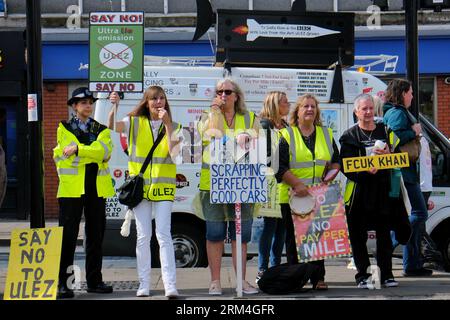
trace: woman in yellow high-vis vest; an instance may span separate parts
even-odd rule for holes
[[[151,86],[145,92],[143,97],[138,106],[120,121],[116,121],[116,131],[128,134],[128,169],[130,175],[138,175],[143,164],[152,146],[160,133],[165,135],[155,149],[150,163],[144,174],[144,199],[133,210],[136,222],[137,236],[136,252],[138,276],[140,284],[136,296],[141,297],[150,296],[151,259],[150,244],[152,233],[152,215],[155,219],[156,235],[160,248],[161,271],[165,290],[165,295],[170,298],[174,298],[178,296],[176,285],[176,266],[171,231],[171,213],[176,187],[176,166],[171,155],[175,155],[175,151],[178,140],[173,138],[179,132],[181,125],[173,122],[169,105],[164,89],[158,86]],[[118,108],[119,96],[115,92],[109,96],[114,108]],[[111,110],[108,120],[108,126],[112,129],[114,120],[114,110]]]
[[[59,183],[57,195],[60,209],[59,218],[59,225],[63,227],[63,237],[59,276],[58,299],[73,298],[74,294],[71,285],[68,281],[73,273],[74,256],[81,217],[84,212],[85,220],[86,254],[86,269],[87,291],[95,293],[111,293],[114,289],[103,282],[101,270],[102,266],[102,245],[106,221],[105,210],[106,198],[113,196],[114,191],[108,165],[113,146],[108,128],[90,117],[93,111],[93,103],[97,100],[87,87],[81,87],[74,90],[67,104],[72,107],[76,114],[68,121],[61,121],[57,130],[57,145],[54,149],[53,157],[57,168]]]
[[[301,197],[308,195],[307,185],[332,181],[339,172],[339,151],[334,141],[331,129],[322,126],[320,111],[318,101],[314,95],[307,94],[298,98],[295,108],[291,116],[290,123],[291,127],[284,128],[280,131],[281,135],[279,148],[280,156],[280,165],[276,176],[278,181],[282,182],[279,190],[279,199],[283,218],[286,225],[286,251],[288,263],[294,264],[299,262],[295,238],[294,227],[289,202],[290,192]],[[325,277],[324,260],[311,262],[320,268],[319,279],[316,289],[325,291],[328,287],[324,281]],[[324,177],[328,170],[330,174]]]
[[[220,279],[221,260],[224,248],[224,242],[228,228],[231,236],[233,264],[236,271],[236,234],[234,218],[235,214],[235,204],[210,204],[210,160],[209,149],[211,141],[218,141],[222,144],[226,144],[229,139],[234,136],[238,144],[244,144],[250,140],[248,129],[254,129],[253,133],[257,133],[260,127],[259,122],[254,113],[246,110],[243,92],[237,84],[229,78],[217,83],[215,96],[210,109],[202,115],[202,119],[198,127],[202,137],[203,149],[202,166],[200,180],[200,198],[203,212],[206,222],[207,255],[211,276],[209,295],[222,295]],[[254,204],[243,203],[241,207],[242,228],[242,260],[243,294],[254,294],[259,291],[245,280],[246,268],[247,244],[251,239]]]

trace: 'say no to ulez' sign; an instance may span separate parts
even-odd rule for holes
[[[89,43],[90,50],[89,69],[89,90],[97,92],[110,92],[114,91],[129,92],[142,92],[143,88],[143,56],[144,12],[90,12]]]

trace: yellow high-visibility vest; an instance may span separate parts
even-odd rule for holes
[[[98,163],[98,171],[96,181],[97,195],[104,198],[111,197],[115,193],[112,180],[109,169],[108,162],[111,156],[113,146],[109,129],[105,127],[99,134],[96,140],[89,145],[81,144],[75,135],[71,132],[60,122],[57,131],[57,145],[53,151],[53,158],[55,162],[59,179],[59,183],[57,197],[75,198],[85,194],[85,180],[86,164],[93,163]],[[64,148],[71,145],[78,145],[78,154],[66,158],[63,154]]]
[[[169,151],[168,135],[166,133],[154,151],[151,161],[144,173],[144,199],[152,201],[174,201],[176,186],[176,165],[172,160]],[[128,146],[129,153],[128,166],[129,174],[133,176],[138,175],[143,164],[156,138],[153,134],[148,117],[143,116],[137,117],[130,117],[130,128],[128,140]],[[173,121],[172,125],[175,132],[181,129],[181,125]],[[158,132],[162,130],[164,125],[162,124]]]
[[[333,152],[333,139],[332,130],[328,128],[317,126],[315,127],[316,135],[314,155],[313,155],[304,142],[299,129],[296,127],[290,127],[284,128],[279,132],[289,145],[289,170],[306,185],[318,183],[324,172],[326,165],[331,159]],[[280,203],[289,203],[289,189],[291,188],[286,182],[281,182],[279,189],[279,199]]]
[[[250,111],[246,111],[245,114],[235,114],[235,123],[234,132],[231,131],[226,122],[225,119],[223,120],[225,132],[225,136],[231,137],[232,133],[236,136],[241,133],[247,129],[253,128],[255,118],[255,114]],[[208,145],[209,145],[211,141],[203,140],[202,143],[202,165],[200,179],[200,190],[205,191],[210,191],[210,157]]]

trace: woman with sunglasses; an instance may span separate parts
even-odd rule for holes
[[[225,143],[235,138],[237,143],[242,146],[249,142],[252,134],[256,134],[260,128],[259,121],[253,112],[247,111],[242,90],[232,79],[225,79],[218,82],[216,86],[216,94],[208,111],[203,113],[199,128],[202,138],[202,149],[203,154],[200,181],[200,198],[202,209],[206,222],[206,237],[208,261],[211,275],[211,281],[209,289],[209,295],[222,295],[220,279],[221,260],[224,249],[224,240],[229,229],[232,242],[232,251],[233,265],[236,271],[236,248],[235,209],[235,204],[210,204],[210,175],[209,146],[212,141],[219,139]],[[251,233],[254,204],[243,203],[241,207],[242,226],[242,270],[243,284],[242,288],[244,294],[257,294],[258,290],[245,281],[247,254],[247,244],[251,239]]]
[[[156,234],[160,249],[161,270],[165,291],[165,296],[169,298],[175,298],[179,295],[176,286],[176,266],[171,231],[171,216],[176,184],[176,165],[172,160],[172,156],[175,156],[178,141],[172,137],[181,129],[181,125],[172,121],[171,111],[164,89],[158,86],[151,86],[146,90],[140,103],[121,121],[116,122],[115,131],[128,134],[128,149],[129,153],[128,168],[130,175],[138,175],[145,160],[157,138],[162,135],[162,139],[154,150],[151,161],[144,173],[144,198],[133,210],[135,216],[137,233],[136,253],[138,274],[140,284],[136,294],[139,297],[146,297],[150,295],[151,256],[150,247],[150,242],[152,235],[152,219],[155,218]],[[115,93],[110,95],[110,100],[114,107],[118,108],[120,97]],[[114,110],[110,111],[107,125],[112,129],[114,120]]]
[[[305,94],[298,99],[294,110],[291,116],[290,127],[285,128],[280,131],[281,135],[279,148],[280,156],[280,165],[276,176],[278,181],[282,182],[280,187],[279,198],[282,214],[286,227],[286,250],[287,260],[289,264],[299,263],[298,258],[293,221],[289,203],[290,193],[300,197],[309,196],[307,185],[331,182],[339,172],[339,151],[333,138],[332,130],[323,126],[318,101],[313,94]],[[319,267],[319,281],[316,286],[316,290],[326,290],[329,286],[324,282],[325,276],[324,260],[310,262]]]

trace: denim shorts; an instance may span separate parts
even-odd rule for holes
[[[236,240],[235,221],[206,221],[206,239],[210,241],[221,241],[225,240],[227,233],[227,228],[229,233],[229,238],[234,241]],[[241,235],[243,243],[247,243],[251,241],[252,224],[253,220],[252,219],[248,220],[241,220]]]
[[[200,191],[200,197],[202,206],[202,210],[206,221],[206,239],[210,241],[222,241],[226,239],[227,231],[230,233],[229,238],[236,241],[235,226],[235,204],[210,204],[210,193],[207,191]],[[251,240],[251,236],[253,217],[254,204],[243,203],[241,206],[241,230],[242,242],[246,243]]]

